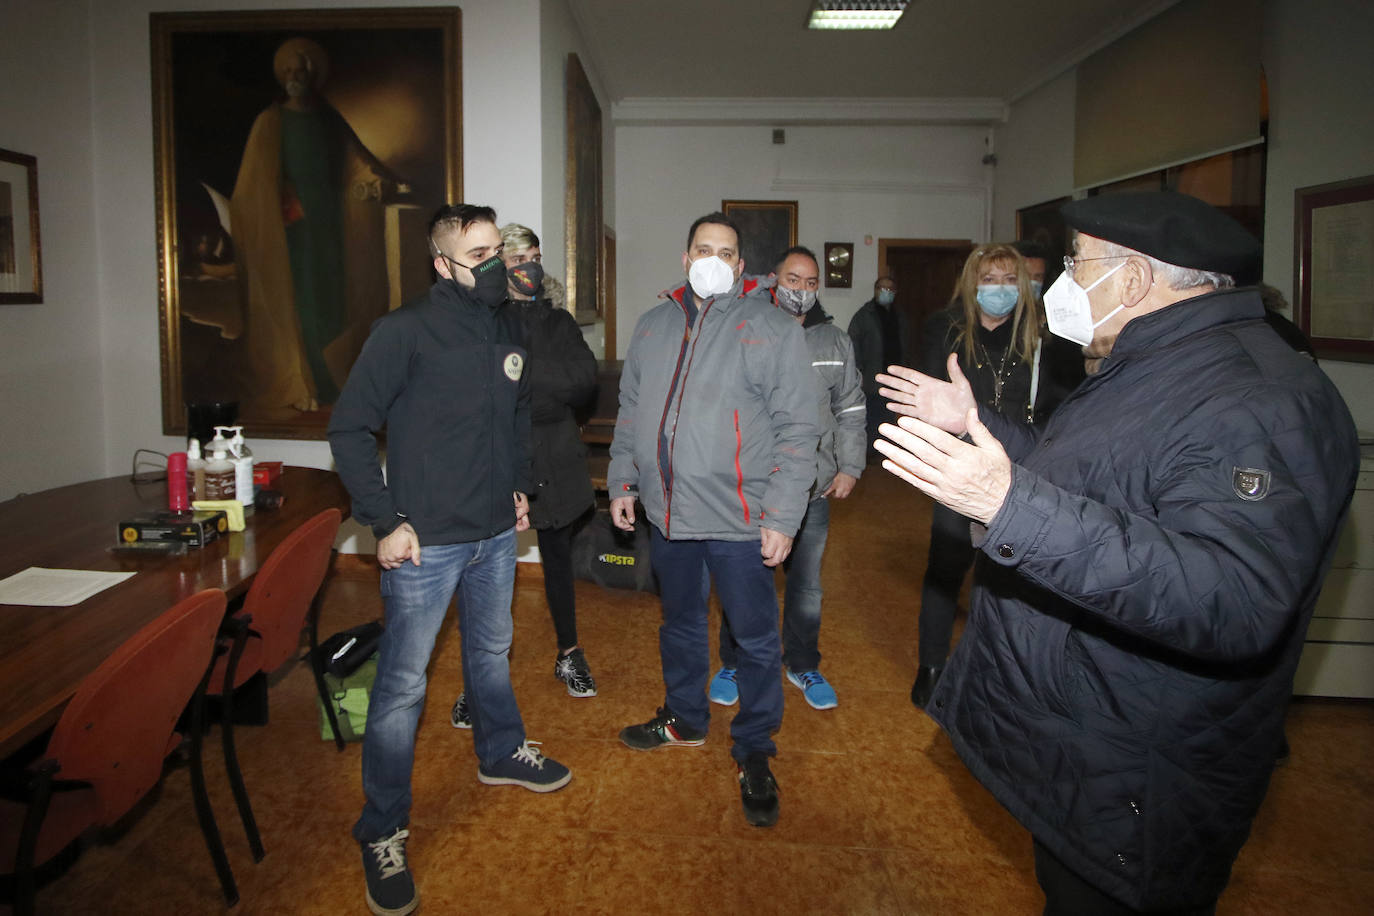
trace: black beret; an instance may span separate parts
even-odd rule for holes
[[[1066,223],[1079,231],[1135,250],[1169,264],[1249,279],[1257,276],[1261,255],[1261,244],[1252,234],[1231,217],[1197,198],[1174,191],[1105,194],[1073,201],[1063,206],[1060,211]]]

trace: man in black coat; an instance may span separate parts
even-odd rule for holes
[[[1030,831],[1048,913],[1212,913],[1265,793],[1307,626],[1353,491],[1359,460],[1354,424],[1338,392],[1312,361],[1293,352],[1266,324],[1257,291],[1232,288],[1232,276],[1254,269],[1260,244],[1230,218],[1186,194],[1154,192],[1088,198],[1064,206],[1066,223],[1078,230],[1074,256],[1044,298],[1052,332],[1079,342],[1098,367],[1040,431],[975,408],[967,383],[951,363],[951,383],[908,370],[880,378],[902,419],[883,428],[884,467],[975,522],[974,544],[980,548],[969,624],[928,707],[973,773]]]

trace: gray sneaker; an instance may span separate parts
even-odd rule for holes
[[[409,835],[408,829],[400,828],[388,836],[375,841],[362,843],[361,847],[366,883],[366,901],[371,912],[377,916],[405,916],[415,910],[420,902],[406,859],[405,845]]]
[[[469,729],[473,728],[470,712],[465,693],[460,693],[451,710],[451,725],[458,729]]]

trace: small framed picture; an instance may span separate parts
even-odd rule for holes
[[[42,283],[37,166],[35,156],[0,149],[0,304],[34,304],[42,302]]]

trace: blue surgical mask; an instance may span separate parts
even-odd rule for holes
[[[895,291],[888,289],[880,289],[877,293],[875,299],[878,304],[884,306],[891,306],[895,300]]]
[[[1007,284],[980,284],[977,288],[977,300],[981,309],[991,317],[1003,317],[1009,314],[1015,309],[1019,296],[1017,285]]]
[[[1031,287],[1034,297],[1039,298],[1042,296],[1043,288],[1043,281],[1031,280]]]

